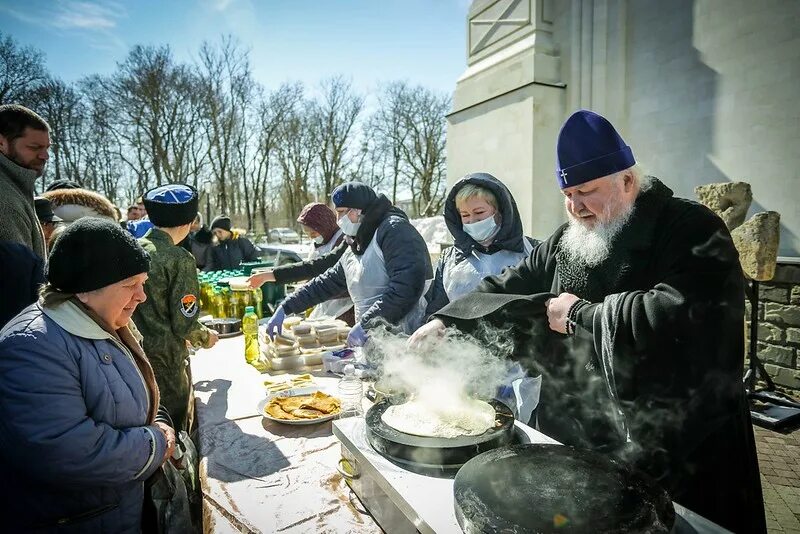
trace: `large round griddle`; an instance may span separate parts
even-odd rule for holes
[[[650,479],[611,457],[562,445],[525,444],[499,448],[474,457],[459,470],[454,481],[455,514],[464,533],[587,533],[654,533],[669,532],[675,520],[675,512],[669,496]]]
[[[477,454],[510,444],[513,438],[514,420],[513,413],[505,404],[496,400],[488,401],[495,409],[495,426],[482,434],[474,436],[461,436],[454,438],[440,438],[417,436],[401,432],[385,424],[382,420],[383,413],[393,404],[400,404],[402,400],[385,399],[372,406],[366,413],[366,432],[369,443],[379,453],[399,466],[414,472],[431,476],[452,476],[466,462]]]

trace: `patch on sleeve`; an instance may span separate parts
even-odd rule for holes
[[[188,318],[194,317],[198,312],[199,308],[196,295],[191,294],[187,294],[181,298],[180,308],[183,315]]]

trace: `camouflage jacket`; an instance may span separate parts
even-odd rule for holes
[[[145,288],[147,300],[139,305],[134,314],[134,321],[144,338],[143,345],[148,358],[156,365],[182,369],[188,353],[186,341],[196,346],[205,346],[209,340],[209,330],[198,322],[199,312],[199,289],[194,257],[183,248],[174,244],[170,236],[157,228],[152,228],[139,242],[152,258]]]

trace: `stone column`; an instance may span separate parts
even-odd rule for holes
[[[467,22],[467,69],[457,82],[453,100],[453,110],[448,116],[447,156],[448,166],[448,180],[450,184],[469,172],[489,172],[507,184],[516,198],[526,232],[539,237],[546,237],[564,219],[563,204],[554,178],[556,137],[565,113],[565,86],[561,82],[560,59],[552,39],[553,0],[474,0],[470,9]]]

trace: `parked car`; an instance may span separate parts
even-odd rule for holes
[[[261,244],[257,244],[256,247],[262,260],[266,262],[273,262],[275,266],[281,266],[294,263],[302,262],[303,260],[301,256],[296,252],[288,249]]]
[[[278,242],[284,244],[295,244],[300,243],[300,237],[298,233],[290,228],[274,228],[269,231],[268,236],[268,240],[271,242]]]

